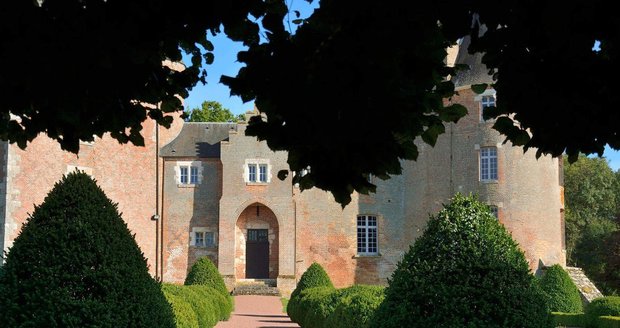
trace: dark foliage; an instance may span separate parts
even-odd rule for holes
[[[606,249],[607,249],[605,261],[606,265],[606,281],[610,289],[620,292],[620,231],[616,231],[609,236],[606,242]]]
[[[588,276],[605,295],[618,290],[618,280],[613,280],[614,272],[607,263],[608,259],[614,261],[610,256],[612,234],[619,229],[617,218],[620,201],[620,175],[614,173],[605,159],[597,158],[590,158],[581,155],[576,163],[570,164],[565,160],[564,165],[564,180],[566,207],[565,216],[567,261],[569,265],[583,268]]]
[[[601,316],[613,316],[620,317],[620,296],[608,296],[595,299],[591,302],[585,307],[585,314],[588,327],[596,327],[597,318]]]
[[[544,274],[538,281],[541,290],[544,294],[550,311],[554,312],[573,313],[579,313],[583,312],[583,305],[579,291],[577,287],[570,278],[568,274],[561,266],[556,264],[546,269]]]
[[[295,289],[292,293],[287,308],[287,313],[293,322],[300,322],[297,320],[303,320],[303,316],[297,314],[300,309],[300,294],[307,289],[317,287],[327,287],[333,289],[333,285],[329,277],[323,268],[319,264],[315,262],[306,270],[299,280]]]
[[[425,232],[406,253],[389,281],[385,299],[376,312],[371,327],[551,327],[550,317],[542,293],[537,289],[524,256],[503,226],[489,212],[487,206],[470,197],[456,195],[452,201],[436,216],[429,219]]]
[[[112,203],[88,175],[76,172],[68,175],[55,185],[43,202],[28,219],[7,255],[4,273],[0,279],[0,322],[7,327],[174,327],[172,310],[161,291],[158,283],[149,275],[145,259],[117,210],[116,204]]]
[[[65,150],[78,151],[79,139],[89,140],[108,131],[121,142],[143,143],[140,124],[149,116],[168,126],[170,118],[164,113],[181,110],[177,95],[184,96],[204,75],[201,65],[214,60],[208,32],[217,33],[222,25],[227,36],[251,47],[238,54],[238,60],[246,65],[235,77],[222,77],[222,81],[246,101],[254,100],[270,120],[253,119],[246,133],[267,141],[272,150],[287,150],[291,170],[299,172],[311,166],[310,175],[296,175],[292,182],[304,189],[314,186],[331,191],[340,203],[347,204],[353,191],[365,193],[376,189],[365,177],[370,173],[383,179],[401,171],[399,159],[415,159],[418,153],[414,138],[433,145],[447,122],[455,122],[467,112],[463,106],[451,103],[455,85],[447,78],[463,67],[448,67],[444,60],[447,47],[466,35],[473,37],[469,51],[484,53],[483,60],[496,79],[497,107],[487,113],[498,118],[494,126],[514,144],[538,148],[537,153],[559,155],[565,152],[574,160],[579,152],[602,154],[605,144],[620,150],[620,111],[615,110],[614,96],[620,82],[611,72],[619,71],[619,24],[611,1],[564,2],[560,9],[555,3],[530,1],[495,2],[483,1],[404,1],[389,5],[376,1],[352,6],[344,1],[320,0],[320,8],[307,18],[297,20],[301,25],[294,36],[285,29],[286,1],[244,0],[197,1],[181,0],[57,0],[33,1],[6,0],[0,3],[0,60],[7,65],[0,74],[0,87],[4,96],[0,111],[0,136],[23,147],[41,131],[56,139]],[[181,72],[160,65],[165,60],[180,61],[182,50],[191,54],[191,65]],[[144,103],[161,104],[158,108],[147,107]],[[523,99],[536,99],[523,107]],[[541,77],[553,77],[554,84]],[[593,50],[596,41],[600,49]]]

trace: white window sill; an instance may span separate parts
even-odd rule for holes
[[[247,182],[246,180],[246,185],[257,186],[265,186],[269,184],[269,182]]]
[[[377,254],[357,254],[352,257],[353,259],[362,258],[379,258],[383,256],[379,253],[375,253]]]
[[[190,245],[191,247],[201,249],[209,249],[216,248],[216,245],[214,244],[210,245],[205,245],[207,246],[199,245]]]
[[[498,184],[498,180],[480,180],[481,183],[486,184]]]
[[[182,184],[181,183],[177,184],[177,187],[180,188],[194,188],[198,185],[196,184]]]

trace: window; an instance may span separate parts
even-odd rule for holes
[[[205,232],[203,231],[195,232],[195,246],[202,247],[206,246],[205,245]]]
[[[267,159],[250,159],[246,161],[246,166],[244,174],[244,179],[246,183],[257,184],[265,184],[270,182],[270,167],[269,163]]]
[[[267,165],[265,164],[260,164],[259,167],[259,181],[263,183],[266,183],[267,181]]]
[[[256,182],[256,164],[248,164],[248,181],[251,182]]]
[[[197,184],[198,182],[198,168],[194,166],[190,167],[191,172],[190,179],[190,183],[193,184]]]
[[[493,205],[489,205],[490,211],[493,216],[497,219],[499,218],[499,210],[497,206]]]
[[[183,184],[188,184],[188,167],[184,166],[185,167],[180,167],[180,183]]]
[[[497,149],[494,147],[485,147],[480,149],[480,181],[494,181],[498,179]]]
[[[376,216],[366,215],[359,215],[357,218],[357,253],[360,255],[378,255],[377,230],[377,221]]]
[[[208,228],[204,227],[195,227],[192,229],[191,240],[190,245],[197,247],[211,247],[215,246],[215,233],[211,231],[207,231]]]
[[[205,232],[205,245],[207,246],[211,246],[215,245],[214,234],[214,232]]]
[[[486,108],[491,107],[495,107],[496,103],[496,99],[494,95],[485,95],[487,96],[482,96],[481,101],[480,120],[482,122],[486,121],[485,120],[483,116],[483,114]]]
[[[176,170],[177,170],[178,183],[180,187],[192,187],[199,184],[201,181],[202,167],[201,162],[195,161],[193,162],[177,162]]]

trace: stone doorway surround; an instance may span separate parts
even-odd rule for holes
[[[247,268],[248,258],[247,259],[248,252],[247,247],[249,231],[267,230],[267,240],[269,244],[268,267],[268,276],[263,278],[277,279],[279,270],[279,228],[277,219],[274,213],[267,207],[259,203],[255,203],[247,207],[239,216],[236,223],[235,232],[235,279],[241,279],[256,278],[248,276]]]
[[[269,273],[268,278],[276,281],[276,285],[283,295],[289,295],[296,286],[295,271],[295,232],[294,209],[292,199],[282,200],[282,204],[267,201],[263,199],[248,199],[240,203],[238,199],[230,205],[224,196],[220,201],[220,214],[218,268],[224,279],[227,287],[231,292],[239,282],[243,282],[246,278],[246,245],[248,229],[267,229],[269,245]]]

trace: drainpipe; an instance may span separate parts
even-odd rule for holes
[[[160,231],[160,263],[161,261],[160,270],[160,276],[162,283],[163,281],[164,269],[164,219],[163,212],[160,216],[160,226],[161,224]],[[164,201],[165,193],[164,189],[162,188],[161,194],[162,206]],[[165,174],[162,174],[161,178],[162,186],[166,185],[165,184]],[[162,160],[162,173],[165,172],[165,160]]]
[[[155,196],[156,200],[155,207],[155,215],[153,219],[155,220],[159,219],[159,165],[158,161],[159,151],[159,123],[155,122],[155,176],[155,192],[156,192]],[[156,269],[155,276],[156,280],[158,279],[159,267],[160,258],[158,253],[160,245],[159,244],[159,223],[160,222],[156,221],[156,243],[155,247],[156,263],[155,262]]]

